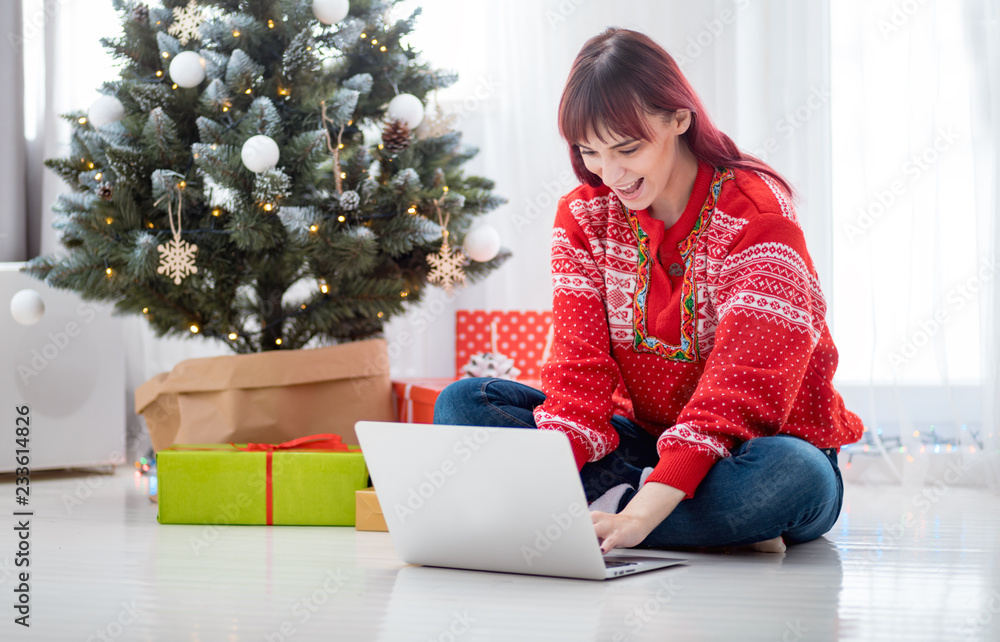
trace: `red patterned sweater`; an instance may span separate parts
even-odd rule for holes
[[[620,440],[609,420],[614,413],[629,418],[657,437],[658,462],[648,480],[677,487],[690,498],[713,464],[747,439],[784,433],[798,436],[821,448],[839,447],[861,439],[862,420],[847,409],[831,383],[839,358],[825,320],[826,304],[794,208],[778,184],[765,174],[740,170],[715,170],[701,162],[691,197],[679,221],[668,229],[645,210],[629,211],[608,187],[580,186],[560,200],[552,235],[552,265],[554,337],[551,355],[540,372],[545,401],[533,410],[538,428],[561,430],[569,436],[578,467],[612,453]]]

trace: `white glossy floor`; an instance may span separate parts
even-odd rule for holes
[[[789,548],[786,553],[687,553],[690,564],[606,582],[556,579],[405,566],[396,560],[388,534],[357,532],[352,528],[209,526],[159,526],[155,520],[156,506],[147,499],[148,480],[121,468],[114,475],[83,471],[35,474],[31,480],[33,517],[30,541],[30,630],[13,625],[17,542],[11,508],[4,510],[0,543],[0,640],[153,640],[206,642],[248,640],[413,640],[417,641],[530,640],[782,641],[823,640],[1000,640],[1000,497],[984,491],[948,487],[940,496],[896,487],[848,487],[841,520],[824,539]],[[0,476],[0,501],[14,507],[12,476]]]

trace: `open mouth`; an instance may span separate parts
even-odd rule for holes
[[[640,178],[624,188],[616,188],[619,193],[624,197],[631,198],[637,195],[641,189],[644,179]]]

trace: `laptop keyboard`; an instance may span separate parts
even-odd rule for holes
[[[604,560],[606,568],[612,568],[625,566],[636,565],[636,562],[628,562],[616,561]]]

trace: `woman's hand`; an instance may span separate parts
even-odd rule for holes
[[[599,511],[592,511],[591,515],[601,546],[602,553],[607,553],[615,547],[626,548],[633,547],[641,543],[658,524],[635,516],[623,513],[615,514],[606,513]]]
[[[621,513],[613,514],[592,510],[591,515],[601,545],[602,553],[607,553],[616,547],[627,548],[638,545],[673,511],[685,495],[683,491],[658,482],[648,482],[639,491]]]

